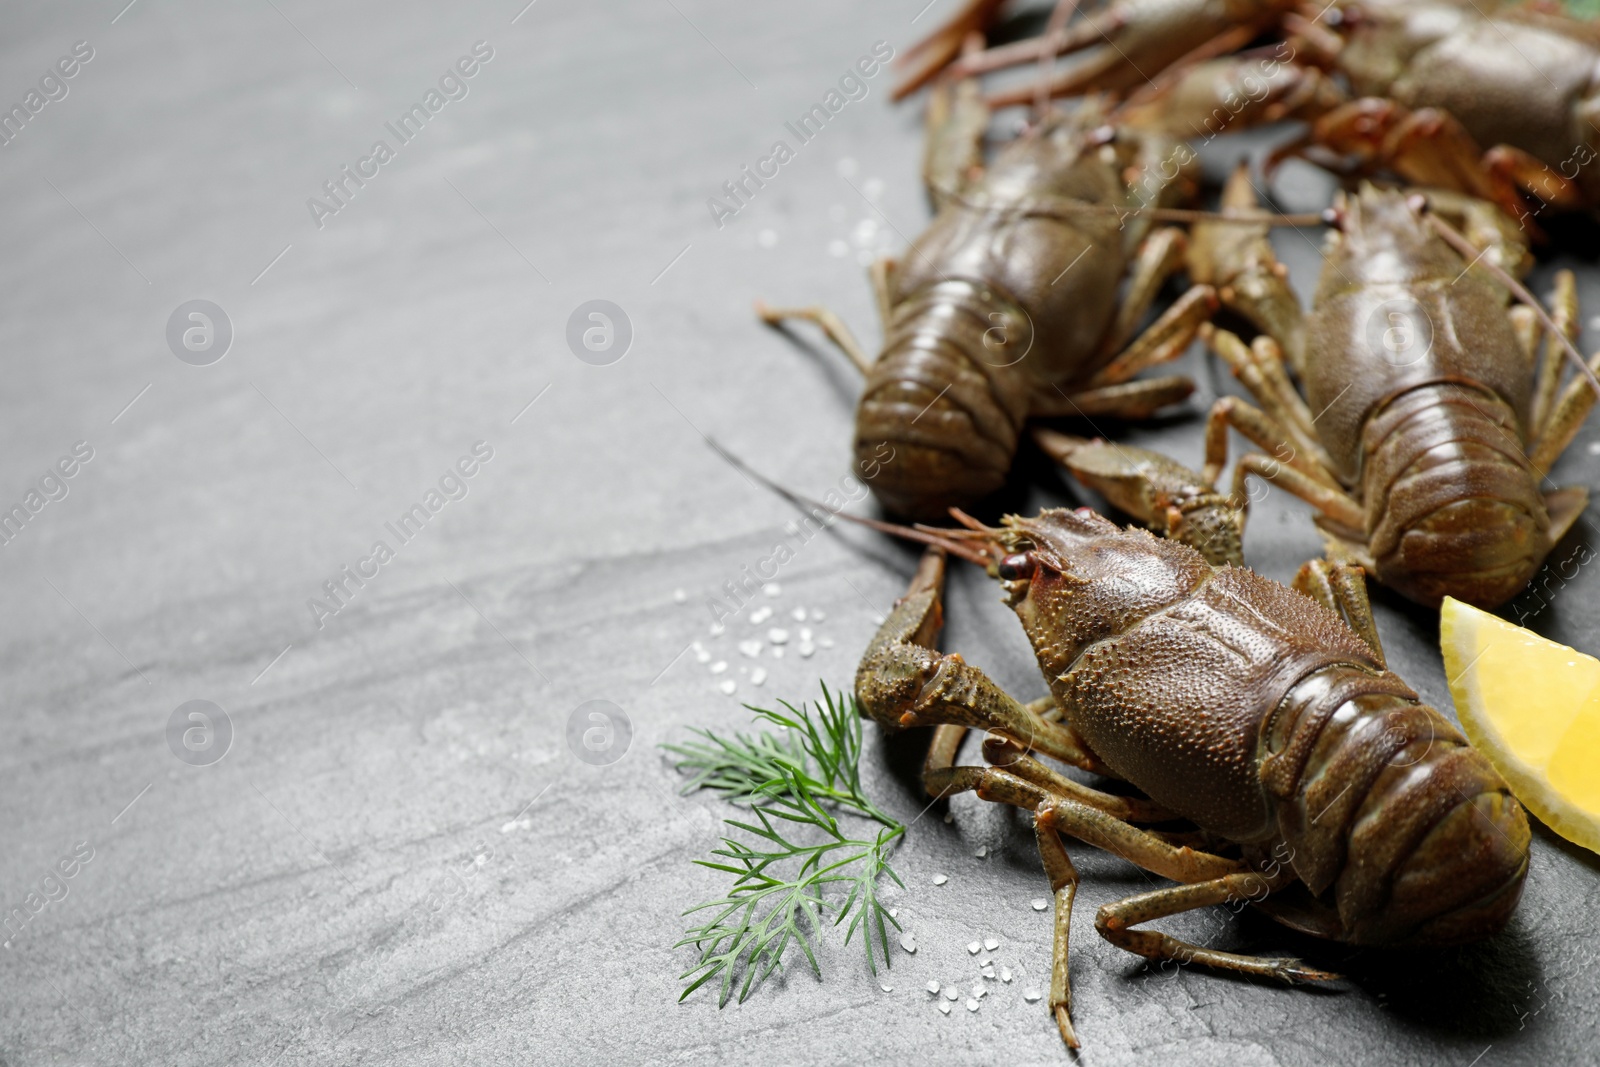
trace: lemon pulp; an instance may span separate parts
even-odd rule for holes
[[[1489,760],[1528,809],[1562,837],[1600,853],[1600,661],[1448,597],[1441,607],[1441,648],[1456,709],[1468,738]]]

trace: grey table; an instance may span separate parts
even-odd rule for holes
[[[684,0],[212,5],[104,0],[74,5],[6,5],[0,101],[25,108],[0,153],[5,364],[0,503],[26,512],[0,552],[5,733],[0,752],[0,908],[12,919],[0,957],[0,1064],[80,1064],[1064,1061],[1046,1011],[1022,995],[1048,978],[1049,916],[1029,906],[1045,889],[1025,820],[966,796],[919,819],[911,747],[868,736],[869,788],[913,829],[894,861],[907,886],[892,899],[919,947],[874,979],[854,947],[827,937],[820,984],[800,969],[721,1011],[706,991],[678,1004],[680,911],[722,884],[690,861],[716,845],[724,804],[674,795],[681,780],[657,747],[696,725],[732,731],[749,722],[740,700],[803,699],[850,678],[855,655],[907,578],[915,556],[870,534],[817,536],[782,569],[772,606],[795,634],[785,658],[740,656],[747,616],[713,637],[708,598],[771,551],[792,514],[717,457],[707,436],[792,485],[820,492],[845,473],[854,381],[841,360],[757,325],[752,298],[826,302],[875,339],[862,258],[899,247],[924,224],[917,109],[888,107],[884,74],[804,145],[785,130],[880,40],[901,48],[944,12],[917,0],[772,6]],[[1352,976],[1332,991],[1284,990],[1204,973],[1153,974],[1088,929],[1094,907],[1146,884],[1127,864],[1075,848],[1084,882],[1072,965],[1084,1062],[1543,1064],[1595,1060],[1597,862],[1539,831],[1524,906],[1504,937],[1452,953],[1394,956],[1307,945],[1257,917],[1186,916],[1169,929],[1260,951],[1301,951]],[[978,574],[953,579],[947,642],[1024,696],[1043,691],[1015,624]],[[1392,665],[1434,703],[1449,704],[1428,614],[1381,601]],[[1280,579],[1319,547],[1302,508],[1274,493],[1255,514],[1250,562]],[[1598,581],[1591,567],[1525,612],[1542,633],[1594,648]],[[1192,352],[1184,365],[1203,385],[1186,415],[1130,435],[1196,461],[1201,406],[1232,383]],[[942,1016],[925,984],[982,982],[967,943],[986,937],[1014,980]],[[735,215],[706,204],[782,138],[796,150]],[[569,346],[569,318],[597,298],[618,306],[613,335]],[[1038,468],[1019,507],[1080,500]],[[1301,284],[1315,276],[1311,237],[1277,237]],[[1594,481],[1590,430],[1557,471],[1565,481]],[[1327,191],[1302,174],[1282,206],[1308,208]],[[589,700],[624,708],[632,732],[587,718]],[[610,764],[582,761],[584,729],[596,729]]]

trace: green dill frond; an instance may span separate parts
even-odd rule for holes
[[[879,961],[889,966],[888,926],[900,927],[879,900],[879,879],[885,875],[902,885],[887,858],[906,828],[876,807],[859,784],[862,726],[855,702],[822,686],[822,702],[795,706],[783,701],[781,712],[746,705],[758,718],[781,729],[727,738],[708,731],[694,730],[700,741],[662,746],[679,757],[678,769],[692,775],[682,792],[708,788],[749,809],[756,821],[724,820],[739,836],[728,836],[700,865],[734,876],[725,896],[691,907],[684,915],[711,914],[701,925],[691,927],[674,947],[695,946],[700,960],[680,977],[688,982],[680,1000],[711,981],[719,982],[719,1006],[726,1005],[738,976],[741,1002],[778,967],[790,945],[799,945],[816,977],[822,977],[815,953],[823,927],[846,923],[846,945],[860,928],[869,966],[876,975]],[[869,836],[854,836],[839,821],[840,814],[880,824]]]

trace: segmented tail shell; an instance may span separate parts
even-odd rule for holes
[[[883,352],[870,371],[857,411],[855,448],[859,469],[877,471],[868,483],[888,510],[916,519],[944,519],[950,506],[968,506],[1002,486],[1011,465],[1028,411],[1028,383],[1016,367],[1031,342],[1031,328],[1016,302],[993,286],[949,278],[927,286],[897,303]]]
[[[1418,702],[1414,693],[1395,676],[1342,663],[1321,669],[1298,683],[1263,728],[1260,780],[1275,801],[1280,833],[1291,851],[1289,862],[1311,893],[1337,914],[1338,937],[1359,944],[1452,944],[1489,936],[1504,926],[1518,902],[1527,872],[1530,831],[1525,811],[1484,757],[1436,710]]]
[[[1367,422],[1364,432],[1363,498],[1370,506],[1368,540],[1380,581],[1423,605],[1437,605],[1446,594],[1482,607],[1495,607],[1516,595],[1538,570],[1550,548],[1550,518],[1535,475],[1526,458],[1519,423],[1511,408],[1498,396],[1462,383],[1433,383],[1400,394]]]

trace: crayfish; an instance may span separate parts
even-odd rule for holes
[[[1191,963],[1298,984],[1337,977],[1292,958],[1262,958],[1195,945],[1139,926],[1189,909],[1246,900],[1289,927],[1324,938],[1362,945],[1446,945],[1490,936],[1504,926],[1520,898],[1529,863],[1530,823],[1504,781],[1452,725],[1386,668],[1358,570],[1324,560],[1304,566],[1293,590],[1238,566],[1214,567],[1191,548],[1114,524],[1085,509],[1060,509],[987,527],[955,511],[965,530],[899,530],[931,545],[914,579],[867,649],[854,681],[858,703],[884,730],[936,726],[922,773],[927,793],[941,798],[965,791],[1031,811],[1040,854],[1054,893],[1054,952],[1049,1004],[1066,1045],[1080,1044],[1071,1019],[1067,948],[1077,876],[1062,835],[1099,847],[1180,885],[1138,894],[1098,909],[1094,927],[1108,942],[1152,960]],[[997,580],[1030,640],[1051,695],[1025,705],[956,655],[937,652],[946,553],[982,564]],[[1090,787],[1044,764],[1039,755],[1131,784],[1145,796],[1119,796]],[[984,766],[956,765],[957,750],[967,728],[985,729]],[[1188,832],[1143,828],[1180,819],[1192,825]]]
[[[1303,357],[1293,361],[1305,386],[1303,400],[1281,367],[1282,347],[1266,332],[1250,347],[1226,330],[1208,332],[1210,343],[1261,403],[1260,409],[1231,397],[1217,402],[1208,421],[1203,482],[1209,485],[1223,468],[1229,425],[1272,455],[1247,454],[1235,468],[1233,500],[1246,505],[1245,478],[1258,475],[1312,504],[1333,557],[1358,563],[1385,585],[1422,604],[1437,606],[1446,595],[1487,607],[1504,603],[1524,587],[1588,503],[1582,486],[1540,492],[1543,475],[1571,442],[1597,398],[1591,380],[1600,358],[1562,387],[1561,368],[1579,327],[1576,288],[1570,271],[1557,274],[1553,319],[1541,357],[1541,331],[1529,303],[1508,307],[1509,292],[1488,270],[1513,283],[1527,256],[1517,228],[1491,204],[1438,194],[1412,195],[1366,185],[1334,207],[1321,277],[1302,336]],[[1453,214],[1468,232],[1461,252],[1446,241],[1454,228],[1434,225],[1443,214]]]
[[[1593,73],[1600,64],[1600,28],[1552,11],[1452,0],[1178,0],[1120,0],[1043,36],[957,57],[950,34],[963,27],[984,29],[995,19],[1000,5],[992,0],[971,0],[951,24],[906,51],[914,72],[898,91],[903,95],[950,66],[951,75],[968,76],[1075,53],[1076,62],[1051,79],[1043,93],[1055,97],[1103,91],[1128,96],[1128,118],[1194,136],[1288,117],[1311,123],[1303,138],[1274,152],[1274,160],[1299,153],[1351,175],[1389,170],[1411,185],[1445,188],[1492,201],[1537,235],[1532,218],[1548,204],[1564,210],[1600,207],[1599,90]],[[1026,103],[1040,92],[1027,84],[989,97],[992,106]],[[1263,35],[1280,36],[1279,47],[1254,54],[1238,50]],[[1526,193],[1543,202],[1530,211]]]
[[[982,166],[980,146],[989,115],[970,82],[941,86],[929,108],[930,138],[923,171],[939,213],[899,263],[881,259],[871,271],[884,332],[881,353],[873,360],[838,317],[822,307],[757,309],[769,324],[796,317],[816,322],[866,377],[856,416],[855,449],[858,461],[877,470],[871,488],[888,510],[914,518],[941,518],[949,506],[968,505],[1001,487],[1012,465],[1024,423],[1031,417],[1108,415],[1139,419],[1189,396],[1194,383],[1177,376],[1134,379],[1142,369],[1179,357],[1215,308],[1215,290],[1205,283],[1192,286],[1140,333],[1138,326],[1166,280],[1183,265],[1187,238],[1176,227],[1151,228],[1147,207],[1169,203],[1191,183],[1196,156],[1184,144],[1162,134],[1107,126],[1093,107],[1049,115]]]

